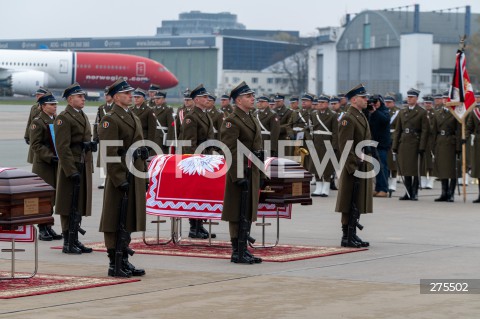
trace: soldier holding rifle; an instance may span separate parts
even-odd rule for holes
[[[148,149],[143,146],[130,150],[132,144],[143,140],[142,125],[140,119],[128,108],[132,102],[132,93],[133,89],[126,81],[119,79],[109,87],[109,94],[114,98],[114,104],[110,113],[104,116],[99,126],[99,136],[101,145],[108,141],[120,141],[122,146],[107,146],[105,154],[109,157],[120,157],[122,162],[107,162],[106,169],[106,182],[104,200],[99,230],[104,233],[105,244],[109,260],[108,276],[116,277],[145,276],[145,270],[137,268],[128,261],[129,256],[133,255],[133,251],[128,247],[131,240],[131,232],[140,231],[145,231],[146,225],[146,201],[145,192],[148,185],[148,179],[134,175],[132,165],[138,172],[147,172],[145,161],[148,157]]]

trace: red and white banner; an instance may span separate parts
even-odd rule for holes
[[[224,157],[220,155],[177,155],[158,155],[150,162],[149,169],[150,184],[146,198],[147,202],[146,207],[147,214],[171,217],[178,217],[212,219],[221,219],[225,186],[225,179],[227,167]],[[258,216],[276,217],[276,204],[258,204]],[[291,218],[291,205],[279,208],[279,214],[281,218]]]
[[[451,86],[449,92],[449,98],[451,102],[459,102],[459,105],[453,105],[451,106],[454,111],[454,114],[459,121],[462,121],[466,115],[470,107],[475,104],[475,98],[473,90],[466,67],[466,60],[464,52],[462,50],[458,50],[456,56],[456,60],[454,72]]]
[[[14,238],[16,242],[33,242],[34,240],[34,232],[33,227],[35,227],[31,225],[28,225],[24,226],[19,226],[18,229],[14,230],[3,230],[0,225],[0,241],[10,241]]]

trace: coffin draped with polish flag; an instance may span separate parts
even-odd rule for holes
[[[180,155],[160,155],[153,158],[149,166],[149,187],[146,197],[146,214],[170,217],[178,217],[212,219],[221,219],[225,186],[225,182],[227,166],[224,157],[220,155],[202,155],[198,154]],[[277,206],[273,204],[258,203],[258,217],[277,217]],[[279,217],[291,219],[292,205],[288,205],[279,208]],[[267,167],[271,161],[271,157],[264,162]]]

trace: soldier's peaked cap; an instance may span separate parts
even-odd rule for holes
[[[294,96],[290,97],[289,101],[292,102],[298,102],[299,101],[299,97],[297,96]]]
[[[191,97],[190,98],[191,91],[187,88],[183,93],[184,100],[185,99],[189,99],[190,101]]]
[[[58,102],[52,94],[50,92],[42,96],[38,99],[38,104],[42,105],[43,104],[54,104],[58,103]]]
[[[157,91],[161,89],[159,85],[157,84],[151,83],[153,84],[150,84],[148,91]]]
[[[161,91],[157,91],[154,96],[154,98],[166,98],[167,94],[166,92]]]
[[[274,101],[284,100],[285,99],[285,95],[281,94],[282,93],[277,93],[274,97]]]
[[[112,98],[115,94],[123,92],[127,92],[134,91],[134,88],[129,85],[126,81],[122,79],[119,79],[113,83],[109,88],[108,95],[112,96]]]
[[[229,95],[225,94],[224,94],[222,95],[221,96],[221,100],[230,100],[230,99]]]
[[[327,95],[322,94],[318,96],[318,101],[321,102],[329,102],[330,99],[329,98]]]
[[[259,96],[257,99],[258,102],[269,102],[270,100],[268,97],[264,96]]]
[[[413,96],[418,97],[420,93],[420,91],[418,89],[412,88],[407,91],[407,96]]]
[[[350,99],[355,96],[364,96],[368,95],[366,90],[362,83],[360,84],[355,87],[349,90],[345,95],[346,99]]]
[[[39,87],[36,91],[35,94],[47,94],[49,92],[48,89],[47,89],[43,87]]]
[[[330,99],[330,103],[338,103],[340,102],[340,98],[336,96],[332,96]]]
[[[132,95],[132,96],[136,97],[137,95],[137,97],[141,96],[141,97],[145,98],[147,94],[143,89],[139,88],[138,88],[136,89],[135,89]]]
[[[232,90],[230,94],[230,97],[234,100],[239,96],[243,95],[252,94],[254,93],[254,91],[250,89],[250,87],[243,81],[233,89]]]
[[[209,93],[208,92],[203,85],[204,84],[200,84],[200,85],[193,89],[190,94],[190,97],[193,99],[198,96],[208,96]]]
[[[301,99],[304,100],[308,100],[313,101],[315,97],[315,94],[310,93],[306,92],[305,92],[302,97]]]
[[[75,83],[66,88],[63,93],[62,97],[66,99],[70,96],[73,95],[85,95],[86,93],[76,81]]]

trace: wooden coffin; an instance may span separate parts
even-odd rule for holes
[[[51,214],[52,206],[51,202],[54,195],[54,188],[52,187],[35,174],[16,168],[0,169],[0,225],[4,229],[9,230],[14,229],[18,226],[36,224],[53,224],[54,220]]]
[[[293,204],[297,203],[305,205],[311,205],[312,201],[310,193],[310,182],[312,179],[313,175],[302,167],[299,163],[285,158],[274,158],[268,166],[267,171],[268,178],[260,194],[260,203]]]

